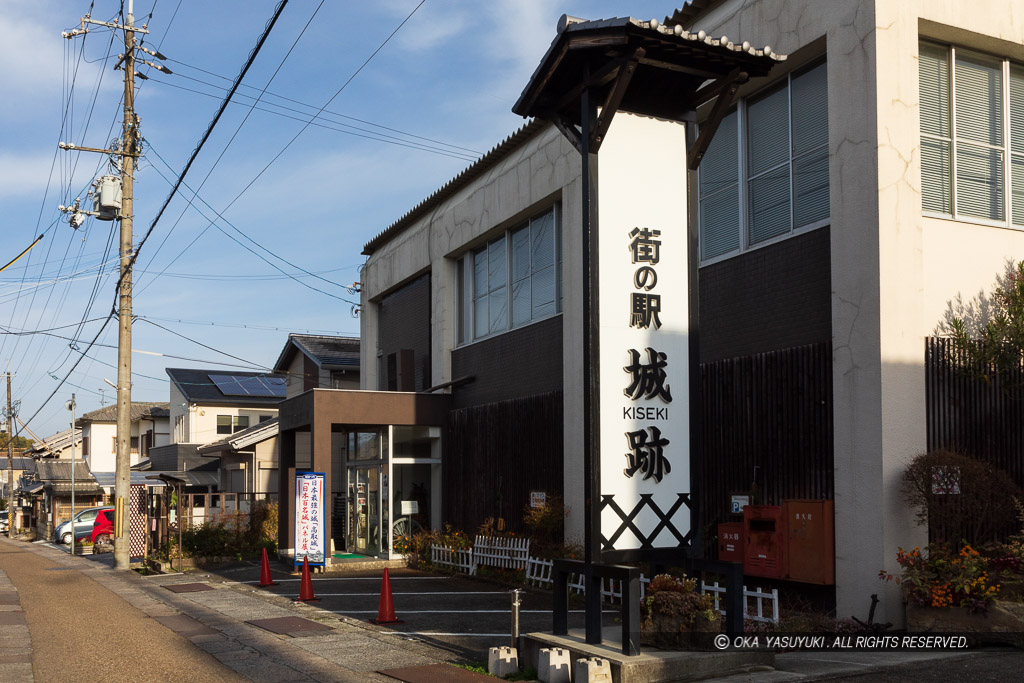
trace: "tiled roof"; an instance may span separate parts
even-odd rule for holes
[[[654,19],[647,21],[626,17],[596,20],[591,21],[563,15],[559,25],[560,31],[573,31],[620,26],[628,24],[659,33],[666,37],[676,36],[680,41],[699,42],[714,48],[723,48],[731,52],[744,53],[757,57],[769,57],[777,61],[784,61],[787,56],[775,54],[769,45],[758,49],[746,41],[738,42],[729,40],[727,36],[716,38],[709,36],[703,30],[692,33],[683,28],[682,23],[674,22],[670,25]],[[675,13],[683,17],[692,16],[685,7]],[[711,3],[704,2],[705,6]]]
[[[318,365],[356,367],[360,365],[360,339],[356,337],[294,334],[289,334],[289,338],[274,367],[275,371],[285,372],[295,352],[300,351],[314,360]]]
[[[143,419],[169,418],[169,404],[165,402],[131,402],[130,420],[135,421]],[[117,404],[109,406],[83,414],[75,424],[82,424],[96,422],[117,422]]]
[[[45,439],[41,443],[34,444],[32,448],[26,451],[27,453],[40,454],[50,452],[55,454],[66,448],[70,447],[72,429],[68,429],[57,433]],[[81,443],[82,437],[81,429],[74,430],[76,444]]]
[[[71,466],[72,464],[70,460],[40,460],[36,462],[36,471],[38,479],[42,481],[70,481],[71,477]],[[75,479],[85,481],[95,481],[92,475],[88,465],[85,461],[75,461]]]
[[[694,21],[716,5],[720,4],[725,0],[687,0],[681,8],[674,11],[671,17],[665,17],[665,24],[669,26],[680,25],[684,28],[689,27]]]
[[[167,368],[166,371],[171,380],[178,388],[189,402],[246,405],[275,405],[281,401],[283,397],[265,396],[251,396],[225,395],[211,379],[210,375],[227,375],[244,378],[251,377],[270,377],[284,379],[285,375],[272,373],[216,369],[195,369]]]
[[[412,224],[431,210],[501,162],[504,158],[550,125],[546,122],[534,120],[524,125],[469,166],[451,180],[420,203],[395,222],[364,245],[363,254],[370,255],[386,241]]]

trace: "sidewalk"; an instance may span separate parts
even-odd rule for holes
[[[142,576],[134,572],[117,572],[102,563],[83,557],[73,557],[55,548],[0,538],[0,565],[16,592],[6,590],[3,576],[0,580],[0,633],[0,681],[150,681],[193,680],[216,681],[395,681],[374,672],[381,669],[439,663],[451,657],[444,652],[419,643],[399,641],[344,618],[318,613],[318,608],[258,594],[251,586],[235,584],[208,574]],[[274,633],[244,622],[251,620],[296,616],[331,627],[306,638]],[[199,592],[175,593],[162,586],[203,583],[209,588]],[[104,652],[95,652],[97,644],[113,644]]]
[[[0,539],[0,682],[107,680],[314,681],[395,681],[377,671],[455,661],[459,654],[351,617],[327,612],[319,606],[294,603],[290,598],[255,588],[251,583],[259,574],[258,566],[216,574],[199,572],[182,575],[141,576],[134,572],[116,572],[101,560],[70,556],[54,547]],[[969,653],[905,652],[803,652],[778,654],[775,670],[759,670],[717,679],[721,683],[771,683],[864,677],[868,680],[894,675],[908,665],[935,666],[968,660],[964,667],[982,663],[991,652]],[[281,634],[245,622],[289,617]],[[104,652],[94,652],[97,642],[105,645]]]

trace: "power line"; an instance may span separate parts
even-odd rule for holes
[[[325,108],[322,112],[328,114],[378,128],[409,137],[467,152],[477,156],[483,155],[481,151],[468,148],[412,133],[330,110]],[[214,72],[170,58],[167,60],[229,82],[230,79]],[[311,109],[316,109],[316,107],[298,100],[268,91],[267,95]],[[184,77],[222,90],[222,87],[181,74]],[[299,111],[271,103],[269,104],[294,111]],[[252,86],[242,86],[247,88],[256,89]]]
[[[163,318],[148,316],[136,316],[137,319],[148,320],[157,320],[165,322],[174,322],[182,324],[233,328],[240,329],[249,329],[267,331],[273,331],[294,333],[298,331],[294,328],[287,328],[237,323],[232,323]],[[341,336],[347,336],[342,332],[330,330],[306,329],[302,330],[307,334],[317,334]]]
[[[302,134],[313,122],[340,93],[346,89],[347,87],[355,78],[369,63],[386,45],[420,8],[427,0],[421,0],[417,5],[374,51],[353,73],[331,97],[325,103],[305,124],[285,145],[241,191],[226,205],[222,211],[217,214],[223,218],[223,213],[227,211],[237,201],[284,153]],[[193,244],[211,226],[208,225],[206,229],[189,244],[178,256],[179,256]],[[237,89],[237,85],[234,85],[232,90],[228,97],[230,99],[231,94]],[[138,249],[133,257],[132,261],[133,263],[138,254]],[[175,185],[176,189],[181,182],[183,175],[179,179],[179,183]],[[304,285],[311,288],[316,289],[305,283],[299,282]],[[336,298],[342,298],[329,294],[327,295]],[[170,262],[172,263],[179,257],[176,257]],[[152,229],[152,225],[150,230],[147,234],[147,238]],[[348,301],[354,305],[359,305],[354,302]],[[227,100],[225,102],[221,107],[226,106]],[[215,225],[213,221],[211,221],[211,225]],[[191,200],[188,204],[192,205]]]
[[[324,4],[324,0],[321,0],[305,25],[297,36],[260,93],[260,97],[256,98],[246,115],[238,125],[214,162],[210,167],[198,187],[194,191],[189,188],[197,197],[199,192],[206,183],[220,162],[255,109],[257,104],[265,91],[277,76],[294,49],[305,33]],[[151,264],[156,256],[162,249],[181,220],[188,208],[192,204],[190,200],[188,206],[184,207],[172,226],[167,232],[150,259]],[[161,158],[164,163],[174,173],[169,164]]]
[[[358,305],[358,302],[335,295],[301,281],[295,275],[288,273],[223,230],[216,222],[216,218],[210,219],[193,203],[192,199],[188,199],[188,206],[194,209],[205,219],[209,220],[209,224],[203,232],[211,226],[216,228],[223,234],[271,266],[287,277],[312,290],[353,305]],[[264,251],[307,275],[352,292],[352,287],[335,282],[322,277],[300,267],[261,245],[232,224],[186,184],[185,188],[194,193],[193,197],[201,202],[212,211],[227,225]],[[166,161],[150,146],[151,152],[167,166]],[[164,269],[168,268],[182,255],[180,253]],[[169,180],[154,166],[154,170],[165,180]],[[199,234],[188,247],[201,237],[203,233]],[[163,273],[155,275],[152,282]]]
[[[152,233],[170,202],[183,182],[186,175],[226,109],[229,102],[263,46],[286,5],[289,0],[281,0],[274,13],[247,59],[231,88],[191,155],[187,163],[180,173],[171,190],[131,257],[118,280],[115,291],[120,290],[125,274],[131,271],[144,245]]]
[[[373,131],[326,119],[330,123],[335,123],[334,127],[324,122],[324,117],[317,115],[310,125],[360,138],[431,153],[464,161],[474,161],[481,155],[474,153],[466,153],[450,149],[445,149]],[[184,91],[216,99],[218,95],[183,86],[161,78],[149,77],[153,82]],[[254,109],[295,121],[306,121],[304,117],[290,115],[270,108],[258,106]],[[175,72],[177,76],[198,82],[223,91],[225,88]],[[300,114],[306,114],[301,110],[272,103],[267,103],[271,106]],[[445,143],[436,143],[450,147],[456,147]],[[341,128],[335,126],[346,126]]]

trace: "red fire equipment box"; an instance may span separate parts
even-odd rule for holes
[[[834,505],[832,500],[784,500],[783,506],[786,529],[786,546],[785,553],[788,560],[788,579],[795,581],[824,585],[833,585],[835,581],[834,560]]]
[[[743,522],[718,523],[718,559],[722,561],[735,562],[743,563],[744,559],[743,530]]]
[[[786,520],[781,506],[761,505],[749,505],[744,507],[743,535],[744,539],[744,571],[748,575],[782,579],[786,577],[787,569],[785,546],[787,538],[785,527]]]

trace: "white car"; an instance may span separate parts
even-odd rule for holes
[[[5,510],[0,512],[0,532],[7,532],[9,527],[9,512]]]

